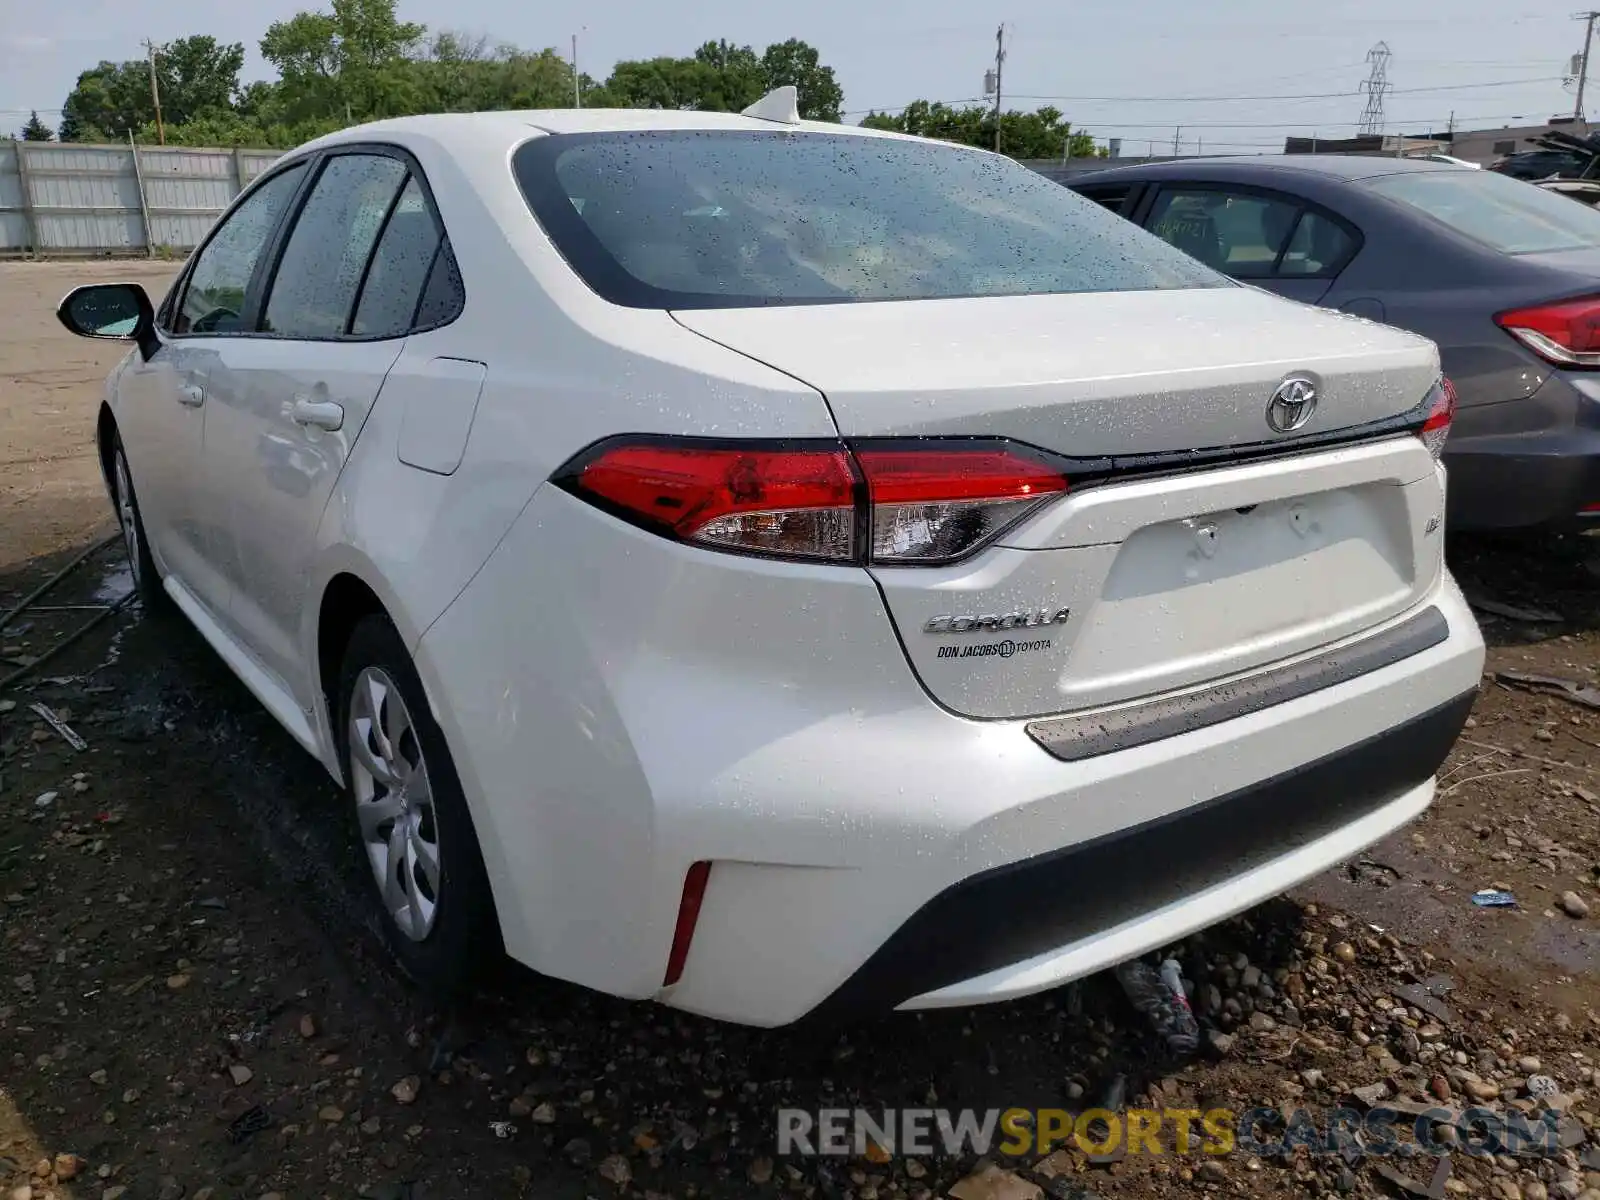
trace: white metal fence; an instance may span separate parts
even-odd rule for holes
[[[75,256],[191,250],[240,190],[276,160],[281,152],[275,150],[95,145],[0,140],[0,256]]]

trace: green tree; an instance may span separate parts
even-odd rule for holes
[[[797,88],[800,114],[807,119],[832,122],[840,122],[843,94],[831,68],[821,65],[818,51],[805,42],[792,38],[782,43],[769,45],[762,57],[763,91],[790,84]]]
[[[488,40],[443,31],[436,35],[422,58],[413,65],[418,78],[420,111],[479,111],[570,106],[573,96],[571,63],[552,49],[531,52],[509,44],[492,45]]]
[[[270,26],[260,42],[261,53],[280,73],[279,112],[287,121],[342,117],[351,122],[415,112],[421,95],[412,57],[426,34],[425,25],[397,20],[394,0],[332,0],[332,12],[302,12]]]
[[[222,44],[209,35],[195,35],[176,40],[156,50],[156,63],[163,117],[178,125],[205,115],[230,111],[239,88],[239,75],[244,63],[245,49],[241,43]]]
[[[259,46],[278,77],[240,86],[244,47],[197,34],[158,48],[156,58],[166,138],[171,144],[287,147],[356,122],[415,113],[567,107],[574,101],[572,65],[555,49],[530,50],[448,30],[430,34],[422,24],[398,20],[395,0],[328,0],[330,9],[302,11],[268,26]],[[776,86],[795,85],[802,115],[814,119],[839,120],[842,95],[831,68],[822,64],[816,49],[796,39],[769,45],[763,53],[723,40],[706,42],[688,56],[620,62],[604,82],[578,76],[584,105],[738,112]],[[128,132],[153,141],[157,132],[147,61],[103,62],[82,73],[64,105],[61,137],[78,141],[122,139]]]
[[[64,102],[60,132],[62,141],[104,141],[108,135],[124,133],[154,120],[154,107],[150,93],[147,64],[142,60],[123,63],[104,61],[80,74],[75,86]]]
[[[18,135],[21,140],[35,142],[46,142],[54,139],[54,132],[40,119],[37,111],[33,111]]]
[[[281,104],[280,94],[281,86],[278,82],[261,80],[249,83],[241,88],[235,101],[234,110],[238,115],[248,120],[265,121],[278,110]]]
[[[604,95],[585,102],[626,107],[738,112],[772,89],[786,84],[797,87],[801,115],[811,119],[838,121],[843,96],[831,68],[821,65],[817,50],[802,41],[791,39],[785,43],[769,45],[760,57],[750,46],[736,46],[725,40],[705,43],[689,57],[660,56],[654,59],[618,62],[601,90]]]
[[[635,108],[733,111],[750,103],[761,95],[758,89],[745,100],[747,81],[738,73],[725,73],[713,64],[696,59],[664,56],[647,60],[618,62],[605,84],[606,103],[620,107]],[[601,101],[590,99],[593,106]]]
[[[995,122],[992,108],[976,106],[950,106],[918,100],[897,114],[870,113],[861,123],[866,127],[894,131],[985,148],[994,147]],[[1092,157],[1098,155],[1091,135],[1073,130],[1060,111],[1048,105],[1030,113],[1008,110],[1001,115],[1001,152],[1016,159],[1058,159],[1063,156]]]
[[[182,38],[155,48],[155,70],[164,122],[179,126],[202,116],[230,111],[239,86],[238,77],[244,62],[244,46],[239,43],[223,44],[207,34]],[[148,58],[115,63],[104,61],[82,74],[63,105],[62,141],[100,140],[154,123],[155,115]]]

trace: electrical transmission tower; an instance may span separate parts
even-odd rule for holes
[[[1366,60],[1370,65],[1369,77],[1360,84],[1360,90],[1367,96],[1360,123],[1359,133],[1363,135],[1380,135],[1384,128],[1384,109],[1385,97],[1392,87],[1387,80],[1387,67],[1392,55],[1386,43],[1381,41],[1366,54]]]

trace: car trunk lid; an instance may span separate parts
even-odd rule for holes
[[[1245,286],[1223,288],[674,311],[675,318],[691,330],[803,380],[823,392],[845,437],[983,435],[1008,437],[1072,456],[1093,457],[1233,446],[1273,438],[1264,416],[1272,390],[1290,373],[1311,370],[1320,383],[1318,408],[1300,433],[1309,434],[1369,423],[1416,406],[1433,381],[1436,363],[1425,341],[1389,328],[1289,302]]]
[[[973,717],[1014,718],[1097,708],[1222,679],[1354,637],[1415,607],[1439,577],[1443,485],[1428,449],[1389,420],[1419,407],[1438,376],[1432,346],[1411,335],[1232,287],[1228,289],[685,312],[674,315],[689,328],[802,379],[825,393],[843,437],[1006,437],[1078,459],[1094,459],[1103,475],[1044,505],[973,558],[944,567],[875,565],[873,569],[910,660],[933,697]],[[1314,382],[1319,402],[1299,434],[1318,436],[1300,448],[1268,426],[1267,408],[1276,388],[1293,374]],[[1374,424],[1391,433],[1372,441]]]

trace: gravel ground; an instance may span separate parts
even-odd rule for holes
[[[1483,612],[1493,651],[1473,722],[1447,764],[1437,804],[1415,825],[1299,891],[1175,947],[1204,1027],[1205,1053],[1174,1065],[1107,979],[1016,1003],[963,1012],[895,1016],[840,1032],[750,1031],[596,996],[504,966],[472,1003],[438,1012],[398,977],[380,948],[341,797],[186,626],[128,609],[0,698],[0,1200],[315,1197],[654,1196],[997,1197],[1368,1194],[1600,1199],[1600,1029],[1600,711],[1504,674],[1539,674],[1596,686],[1600,629],[1593,544],[1582,537],[1456,541],[1451,559]],[[1086,1108],[1116,1085],[1130,1106],[1209,1109],[1464,1106],[1558,1111],[1563,1148],[1547,1158],[1452,1154],[1438,1171],[1433,1158],[1235,1153],[1090,1158],[1077,1148],[984,1164],[971,1155],[805,1159],[776,1155],[776,1111],[782,1107]],[[0,613],[69,559],[99,519],[84,481],[58,492],[5,478],[7,539],[18,562],[0,569]],[[0,671],[49,650],[91,612],[34,609],[0,634]],[[97,603],[126,589],[112,546],[48,598],[51,606]],[[93,403],[77,392],[76,434],[42,420],[64,462],[81,459]],[[89,743],[78,753],[27,708],[46,703]],[[26,405],[6,412],[0,441],[27,458]],[[1492,885],[1515,893],[1518,908],[1478,908],[1471,895]]]

